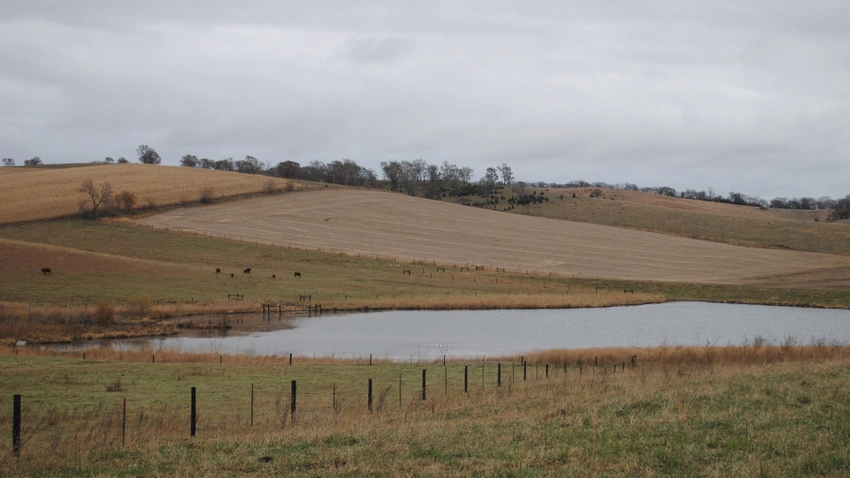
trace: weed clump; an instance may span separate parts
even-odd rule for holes
[[[94,315],[94,319],[97,324],[101,326],[107,326],[111,324],[114,319],[115,315],[115,308],[107,301],[99,303],[96,309]]]
[[[141,319],[150,315],[152,310],[150,295],[146,293],[137,296],[133,296],[127,299],[126,306],[130,313]]]

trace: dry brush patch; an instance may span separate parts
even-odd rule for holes
[[[97,306],[65,305],[35,305],[23,303],[0,302],[0,342],[10,345],[22,340],[30,344],[61,343],[88,340],[117,339],[145,336],[157,336],[175,334],[180,326],[192,328],[193,324],[185,324],[167,319],[189,316],[217,316],[215,328],[227,328],[226,314],[256,312],[260,309],[257,303],[225,300],[207,303],[187,304],[153,304],[147,294],[136,296],[131,296],[120,302],[102,301]],[[97,315],[107,309],[110,313],[108,319]]]
[[[807,276],[797,285],[850,288],[850,258],[782,250],[754,249],[597,225],[512,215],[386,193],[360,190],[330,190],[304,194],[252,199],[192,211],[177,210],[143,219],[141,223],[163,228],[261,242],[356,254],[390,256],[411,260],[424,260],[447,264],[482,264],[514,271],[543,271],[570,277],[718,283],[768,283],[781,277],[789,287],[800,273]]]
[[[78,215],[83,197],[77,190],[84,181],[91,180],[97,186],[106,183],[110,184],[115,195],[126,192],[135,196],[136,207],[145,208],[196,203],[206,200],[264,193],[270,188],[268,181],[274,181],[274,190],[281,191],[288,189],[292,181],[255,175],[180,167],[133,164],[105,164],[62,169],[46,168],[0,168],[0,200],[4,205],[0,218],[0,224],[6,224]]]

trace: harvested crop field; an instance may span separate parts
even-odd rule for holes
[[[202,190],[206,189],[211,199],[239,196],[301,187],[287,180],[241,173],[156,165],[128,164],[104,164],[65,168],[0,168],[0,203],[5,204],[0,214],[0,224],[5,224],[72,216],[80,212],[80,206],[85,197],[77,191],[84,180],[91,179],[97,187],[105,182],[111,184],[114,195],[126,191],[136,194],[138,209],[200,202]]]
[[[256,198],[204,207],[176,210],[143,219],[141,223],[162,228],[286,246],[452,264],[482,265],[510,270],[548,272],[570,276],[688,282],[773,284],[792,286],[850,288],[850,258],[822,254],[742,247],[604,226],[515,215],[376,191],[342,189]]]

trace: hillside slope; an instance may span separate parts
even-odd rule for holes
[[[850,256],[850,222],[826,222],[829,211],[813,211],[768,209],[677,198],[635,191],[600,189],[602,197],[591,197],[591,193],[598,188],[528,188],[527,194],[542,195],[550,200],[537,204],[513,207],[509,212],[533,216],[613,226],[725,243],[755,247],[785,249]],[[502,211],[509,207],[510,190],[502,189],[496,209]],[[445,198],[449,202],[456,202],[457,198]],[[479,197],[472,201],[482,201]]]
[[[781,284],[790,286],[850,288],[850,258],[783,250],[756,249],[612,227],[507,214],[383,192],[341,189],[251,199],[197,208],[175,210],[139,221],[152,226],[283,245],[430,261],[447,264],[475,264],[512,270],[549,272],[580,277],[591,277],[689,282]]]
[[[77,190],[84,180],[90,179],[97,185],[109,182],[115,194],[126,190],[136,194],[138,207],[165,206],[196,202],[200,200],[202,190],[208,188],[213,198],[233,197],[264,192],[268,189],[281,190],[289,187],[296,188],[300,186],[287,180],[230,172],[180,167],[134,164],[102,164],[68,168],[0,168],[0,204],[5,205],[0,211],[0,224],[6,224],[71,216],[79,213],[81,203],[85,197]]]

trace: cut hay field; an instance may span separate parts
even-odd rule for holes
[[[433,261],[444,264],[479,265],[516,272],[534,271],[559,274],[568,277],[733,284],[781,285],[789,287],[850,288],[850,258],[831,255],[772,249],[751,248],[591,224],[514,215],[376,191],[340,189],[270,197],[262,197],[198,208],[175,210],[142,219],[141,223],[159,228],[326,251],[340,251],[356,255],[390,257],[408,260]]]
[[[547,196],[550,201],[532,205],[515,207],[509,211],[518,214],[612,226],[745,246],[850,255],[850,222],[826,222],[828,211],[804,211],[767,209],[677,198],[642,192],[601,189],[603,196],[598,198],[589,196],[596,188],[577,188],[561,189],[529,188],[528,191]],[[496,210],[502,211],[508,206],[507,200],[500,200]],[[504,188],[500,194],[509,199],[511,192]],[[445,199],[454,203],[454,197]]]
[[[92,179],[95,184],[110,183],[115,194],[125,191],[136,193],[138,208],[169,206],[200,202],[202,190],[209,188],[214,199],[256,194],[273,190],[296,189],[300,186],[287,180],[239,173],[157,165],[127,164],[104,164],[68,168],[0,168],[0,203],[4,205],[0,212],[0,224],[7,224],[72,216],[80,213],[80,204],[85,197],[76,190],[85,179]]]

